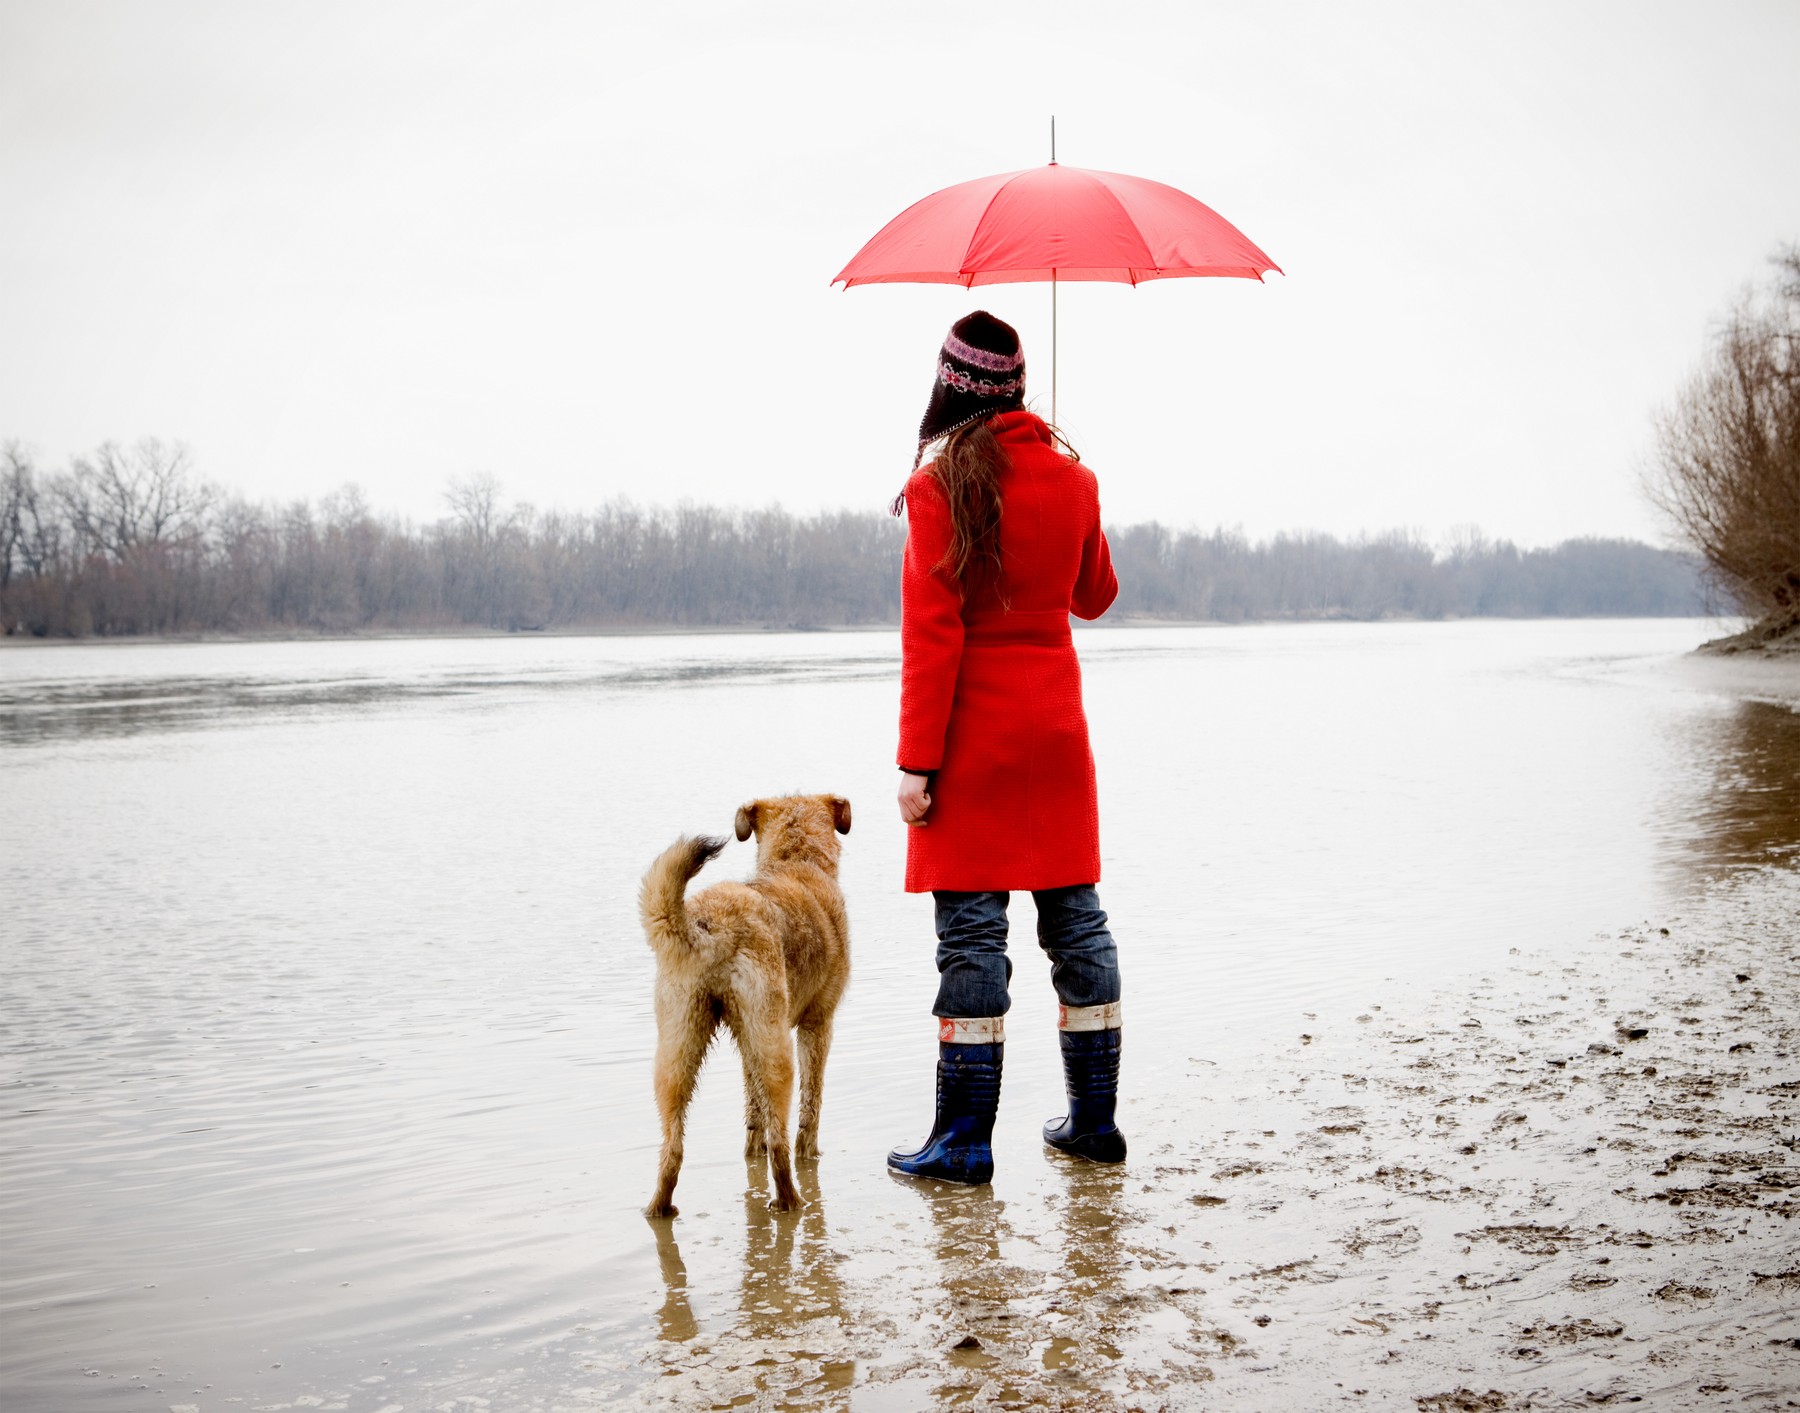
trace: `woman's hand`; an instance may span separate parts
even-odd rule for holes
[[[901,819],[910,826],[923,827],[928,823],[925,817],[931,805],[931,797],[927,790],[929,776],[902,771],[898,795],[898,802]]]

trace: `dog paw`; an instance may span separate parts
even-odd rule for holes
[[[814,1160],[820,1157],[819,1145],[815,1136],[802,1134],[797,1137],[794,1147],[794,1154],[797,1159]]]
[[[768,1150],[766,1144],[761,1135],[747,1137],[744,1149],[744,1157],[749,1158],[759,1158],[765,1156]]]
[[[804,1201],[796,1192],[785,1196],[777,1194],[768,1200],[768,1210],[775,1212],[786,1212],[799,1210],[805,1205]]]
[[[644,1215],[649,1219],[672,1218],[679,1214],[679,1209],[673,1204],[668,1202],[658,1203],[654,1201],[644,1209]]]

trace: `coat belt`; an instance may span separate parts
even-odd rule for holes
[[[1015,644],[1062,646],[1072,642],[1069,615],[1066,609],[1048,610],[981,610],[965,615],[965,642],[984,645]]]

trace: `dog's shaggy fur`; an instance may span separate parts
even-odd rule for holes
[[[802,1205],[793,1181],[787,1124],[796,1068],[789,1028],[798,1032],[800,1107],[794,1154],[816,1158],[822,1082],[836,1008],[849,980],[848,924],[837,876],[840,835],[850,830],[850,803],[835,795],[759,799],[738,810],[734,828],[739,841],[757,836],[757,871],[748,882],[720,882],[687,899],[686,884],[726,846],[723,838],[680,838],[651,865],[642,882],[639,914],[657,962],[655,1005],[658,1030],[654,1083],[663,1136],[657,1183],[647,1215],[675,1216],[671,1199],[682,1161],[686,1113],[707,1048],[721,1024],[730,1030],[741,1056],[745,1085],[746,1157],[766,1153],[776,1190],[769,1206],[786,1211]]]

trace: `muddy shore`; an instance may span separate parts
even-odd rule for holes
[[[1751,657],[1772,658],[1792,662],[1800,659],[1800,621],[1781,624],[1761,622],[1751,625],[1740,632],[1704,643],[1697,652],[1715,656],[1745,655]]]
[[[1139,1146],[1122,1170],[1052,1161],[1051,1212],[1015,1221],[991,1192],[917,1183],[918,1220],[848,1242],[813,1211],[775,1219],[747,1200],[750,1250],[736,1316],[702,1318],[692,1305],[680,1223],[653,1226],[665,1288],[656,1339],[625,1356],[597,1342],[562,1407],[781,1408],[1415,1408],[1432,1413],[1638,1405],[1659,1409],[1800,1407],[1800,1158],[1795,1131],[1800,1081],[1800,874],[1770,868],[1715,885],[1677,913],[1627,926],[1579,965],[1525,948],[1472,987],[1310,1022],[1236,1063],[1190,1060],[1200,1095],[1180,1141]],[[909,1280],[923,1244],[929,1281]],[[480,1394],[504,1409],[503,1388]]]

